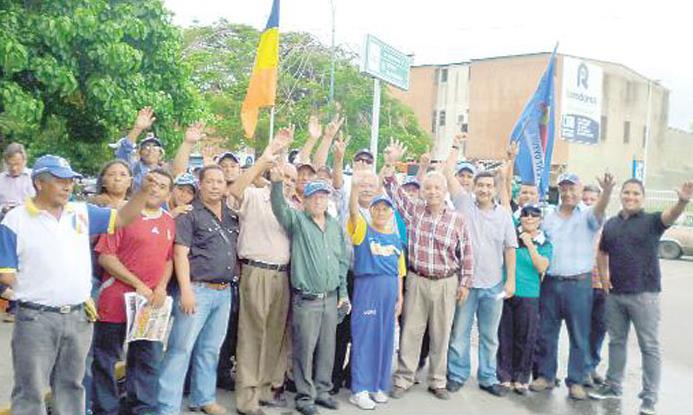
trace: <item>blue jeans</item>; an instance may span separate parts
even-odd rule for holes
[[[169,338],[167,349],[161,365],[159,380],[158,406],[160,414],[180,414],[184,382],[189,364],[191,368],[191,382],[190,403],[191,407],[201,407],[215,402],[217,371],[220,349],[226,334],[231,305],[230,288],[217,290],[193,282],[193,287],[196,303],[196,312],[191,315],[184,314],[179,306],[180,294],[175,296],[173,311],[174,322]]]
[[[94,355],[93,370],[93,414],[98,415],[117,415],[123,411],[120,406],[115,368],[116,362],[122,358],[123,352],[123,344],[126,334],[126,323],[117,323],[97,322],[95,326],[93,348]],[[160,363],[163,356],[163,346],[160,342],[142,341],[135,341],[128,344],[126,366],[127,370],[125,383],[127,394],[126,402],[127,412],[132,414],[151,413],[156,410],[157,398],[157,385]]]
[[[595,288],[593,290],[593,297],[591,319],[591,325],[589,343],[590,341],[590,360],[589,371],[590,373],[595,372],[601,361],[601,350],[607,330],[605,312],[605,302],[606,296],[603,289]]]
[[[470,348],[472,323],[476,314],[479,333],[479,363],[477,378],[480,385],[491,386],[498,383],[497,372],[498,331],[503,305],[503,300],[496,297],[505,289],[502,282],[488,289],[472,288],[464,304],[456,306],[448,353],[448,379],[460,383],[466,382],[470,375],[471,369]]]
[[[589,373],[590,358],[589,353],[589,339],[591,320],[592,297],[591,274],[584,274],[574,279],[558,279],[558,277],[547,276],[541,285],[540,306],[540,327],[537,351],[535,377],[542,377],[553,383],[556,377],[558,341],[562,320],[565,320],[570,342],[567,385],[582,384]]]

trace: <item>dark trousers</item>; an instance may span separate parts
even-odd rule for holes
[[[513,297],[504,301],[502,314],[499,329],[499,345],[497,361],[497,375],[500,382],[517,382],[526,384],[529,380],[536,341],[539,318],[539,298],[534,298]]]
[[[565,320],[570,342],[567,385],[582,384],[587,377],[589,360],[589,337],[591,316],[592,298],[591,277],[588,273],[574,279],[561,279],[547,275],[542,284],[540,299],[540,319],[539,328],[538,351],[535,362],[536,366],[535,375],[547,379],[550,383],[556,379],[557,365],[558,340],[562,321]]]
[[[233,372],[236,353],[237,336],[238,328],[238,297],[238,285],[234,283],[231,290],[232,300],[232,305],[226,335],[220,351],[219,360],[217,371],[218,382],[220,386],[229,387],[235,381]]]
[[[351,367],[350,362],[345,365],[347,358],[347,350],[351,340],[351,315],[349,314],[344,318],[342,322],[337,325],[334,364],[332,375],[332,382],[335,389],[343,387],[349,387],[351,382]],[[347,286],[349,298],[353,298],[354,278],[353,274],[350,270],[347,275]]]
[[[601,351],[607,330],[605,315],[605,302],[606,296],[604,290],[595,288],[593,291],[593,297],[591,319],[591,324],[589,340],[590,359],[589,372],[594,372],[597,368],[601,360]]]
[[[126,328],[126,324],[99,322],[95,325],[94,340],[94,358],[92,370],[93,376],[93,403],[92,407],[94,415],[116,415],[121,411],[115,374],[115,364],[122,358]],[[129,342],[126,360],[126,413],[137,414],[155,412],[157,407],[157,388],[160,364],[163,356],[163,346],[161,342],[139,341]]]

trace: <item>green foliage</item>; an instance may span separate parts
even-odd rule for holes
[[[240,108],[245,95],[254,60],[260,33],[249,26],[232,24],[222,20],[212,26],[202,26],[185,29],[183,35],[183,54],[186,63],[193,68],[192,79],[202,92],[206,105],[213,117],[213,124],[219,135],[227,138],[229,147],[236,148],[247,145],[261,150],[266,143],[269,129],[269,110],[262,111],[255,135],[256,139],[245,142],[240,121]],[[310,34],[292,32],[280,34],[280,64],[275,124],[278,128],[293,123],[296,127],[296,140],[294,147],[302,145],[307,136],[307,120],[312,112],[319,111],[324,126],[328,123],[336,108],[329,101],[329,88],[331,51]],[[341,104],[347,119],[342,130],[352,138],[347,153],[348,158],[360,148],[369,147],[373,85],[371,78],[361,75],[357,66],[357,55],[339,46],[336,50],[335,85],[335,100]],[[413,155],[423,153],[429,141],[427,134],[420,128],[412,111],[394,99],[383,88],[381,100],[380,131],[379,147],[381,152],[391,137],[405,141]]]
[[[159,0],[66,0],[34,1],[0,0],[0,148],[12,140],[27,144],[30,155],[36,156],[49,152],[67,156],[78,169],[93,173],[102,162],[113,156],[106,145],[123,135],[134,120],[138,109],[149,104],[154,108],[156,116],[155,133],[164,140],[169,151],[173,150],[183,137],[179,128],[203,116],[202,103],[196,88],[190,81],[190,69],[181,59],[181,33],[170,21],[170,16]]]

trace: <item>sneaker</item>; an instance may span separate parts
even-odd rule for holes
[[[459,382],[449,379],[447,381],[446,388],[449,392],[453,393],[457,392],[464,386],[464,382]]]
[[[325,408],[333,410],[337,410],[339,407],[339,403],[334,398],[327,396],[329,397],[321,398],[316,398],[314,403]]]
[[[549,382],[546,378],[540,377],[534,380],[529,387],[529,389],[535,392],[542,392],[553,389],[555,385],[555,382]]]
[[[642,415],[656,415],[655,405],[653,401],[649,399],[643,399],[640,409],[639,414]]]
[[[591,375],[588,375],[584,381],[582,385],[586,388],[587,388],[591,389],[595,387],[595,384]]]
[[[621,392],[617,390],[610,385],[604,384],[598,388],[588,393],[589,397],[596,400],[615,399],[619,399],[621,396]]]
[[[523,383],[517,382],[516,381],[513,385],[513,390],[518,394],[523,396],[527,394],[528,390],[528,385]]]
[[[382,391],[378,391],[370,394],[371,399],[376,402],[376,403],[381,404],[387,403],[389,399],[387,394]]]
[[[485,385],[481,385],[480,383],[479,388],[495,396],[499,397],[503,397],[507,395],[509,391],[509,387],[506,386],[501,384]]]
[[[590,376],[592,380],[595,385],[600,385],[604,384],[605,379],[603,379],[605,378],[597,373],[599,372],[593,371]]]
[[[399,399],[403,397],[406,391],[407,390],[403,388],[398,386],[394,386],[390,392],[390,397],[391,397],[395,399]]]
[[[350,402],[358,407],[363,410],[372,410],[376,408],[376,403],[372,400],[367,392],[363,391],[355,394],[352,394],[349,399]]]
[[[441,388],[437,388],[429,387],[427,390],[437,398],[443,400],[448,400],[450,399],[450,395],[446,388],[442,387]]]
[[[588,396],[583,386],[579,384],[572,384],[569,389],[569,397],[574,400],[585,400],[589,397]]]

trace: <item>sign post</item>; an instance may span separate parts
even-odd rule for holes
[[[361,71],[373,77],[374,83],[370,148],[377,165],[378,150],[378,142],[379,120],[381,93],[381,80],[403,90],[408,90],[411,61],[410,57],[371,35],[367,35],[364,44],[364,51],[362,55]]]

